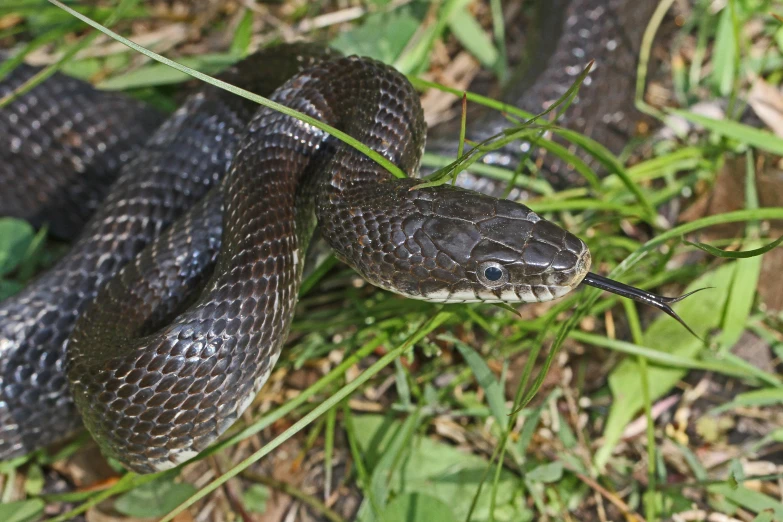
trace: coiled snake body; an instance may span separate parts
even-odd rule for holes
[[[84,114],[57,127],[58,115],[25,97],[0,113],[3,137],[16,144],[16,153],[0,160],[11,165],[19,156],[33,159],[60,151],[59,161],[81,167],[81,171],[106,168],[91,159],[101,156],[120,163],[136,152],[66,257],[17,296],[0,303],[0,458],[7,458],[51,442],[78,428],[80,418],[105,452],[139,473],[165,469],[190,458],[210,444],[237,418],[269,376],[286,338],[300,284],[306,250],[316,223],[336,255],[375,285],[410,297],[443,302],[535,302],[559,298],[583,281],[605,287],[608,282],[589,272],[590,254],[584,242],[522,205],[456,187],[414,188],[416,180],[395,178],[363,154],[309,125],[208,86],[194,94],[135,152],[132,137],[148,131],[160,117],[132,103],[116,106],[117,123],[101,126]],[[418,96],[404,77],[387,66],[368,59],[336,57],[332,52],[308,45],[288,45],[252,55],[222,75],[223,79],[317,118],[357,138],[414,177],[425,142],[425,128]],[[614,9],[625,12],[624,2],[573,0],[565,18],[598,9],[603,32],[582,34],[586,40],[605,39],[620,29]],[[81,156],[64,145],[76,140],[93,152]],[[11,185],[13,173],[0,170],[0,183]],[[90,100],[99,107],[103,94],[98,93]],[[618,46],[605,45],[601,57]],[[40,201],[57,191],[41,191]],[[29,128],[17,124],[35,118]],[[120,125],[125,114],[133,124]]]

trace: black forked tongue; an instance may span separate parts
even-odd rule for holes
[[[628,298],[643,304],[650,305],[662,311],[679,322],[684,327],[694,336],[701,339],[681,318],[671,307],[670,304],[676,303],[706,288],[698,289],[678,297],[665,297],[630,286],[596,274],[589,272],[585,277],[582,282],[587,285],[607,291],[623,297]]]

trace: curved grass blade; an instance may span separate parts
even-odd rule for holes
[[[563,95],[543,111],[531,117],[520,123],[502,131],[480,142],[465,154],[460,156],[457,160],[427,177],[426,181],[411,188],[416,189],[441,185],[450,179],[454,179],[460,173],[484,154],[497,150],[518,139],[525,137],[525,130],[531,129],[537,121],[543,118],[557,109],[557,113],[555,119],[559,118],[572,102],[581,86],[594,64],[592,59]],[[548,130],[549,125],[540,127],[540,132],[532,141],[538,141],[543,133]],[[586,178],[597,188],[598,184],[597,179]],[[463,91],[463,101],[468,99],[467,93]]]
[[[715,225],[756,220],[783,220],[783,207],[765,207],[760,209],[740,210],[701,218],[676,227],[662,233],[647,242],[640,248],[631,254],[614,269],[610,275],[615,277],[621,275],[627,271],[651,251],[671,239],[676,238],[688,233]]]
[[[555,192],[551,185],[543,178],[521,177],[515,177],[511,170],[501,167],[478,163],[470,167],[474,172],[490,179],[502,181],[510,183],[515,186],[547,196],[554,196]],[[446,157],[425,152],[422,159],[422,166],[440,168],[450,165],[452,161]]]
[[[115,40],[140,53],[150,58],[216,87],[220,88],[254,102],[311,125],[346,143],[367,156],[398,178],[405,178],[406,174],[398,167],[378,153],[347,134],[314,118],[268,99],[209,76],[164,57],[129,40],[70,8],[58,0],[46,0]]]
[[[635,106],[642,112],[662,120],[666,117],[662,112],[646,103],[644,100],[644,94],[647,76],[647,71],[653,43],[656,34],[663,20],[665,15],[673,5],[675,0],[663,0],[657,6],[644,32],[641,45],[637,67],[636,83],[635,88]]]
[[[15,100],[19,97],[27,93],[60,70],[61,67],[69,61],[80,51],[92,42],[96,37],[100,35],[100,32],[92,32],[67,49],[61,58],[55,63],[42,69],[36,73],[30,78],[7,95],[0,99],[0,109],[5,107]],[[111,25],[121,17],[123,13],[135,4],[139,0],[121,0],[118,6],[109,14],[104,23],[107,25]]]
[[[552,125],[550,129],[567,140],[580,146],[592,154],[597,154],[596,159],[604,165],[609,171],[617,176],[643,207],[649,219],[654,218],[655,214],[654,208],[628,174],[618,159],[607,149],[596,141],[578,133]],[[423,90],[434,88],[460,97],[465,94],[468,100],[519,118],[527,120],[532,119],[535,115],[511,105],[471,92],[456,89],[408,75],[408,80],[418,89]]]
[[[750,258],[762,255],[778,247],[783,241],[783,235],[780,238],[768,244],[758,248],[744,251],[730,251],[724,250],[699,242],[693,242],[683,239],[683,243],[700,249],[714,256],[723,258],[736,259],[741,259]]]
[[[701,126],[710,131],[722,136],[736,140],[749,146],[764,150],[780,156],[783,155],[783,140],[772,133],[730,120],[719,120],[683,110],[672,110],[671,113],[686,119]]]
[[[622,275],[644,258],[648,252],[669,240],[690,232],[718,224],[747,221],[761,219],[783,219],[783,208],[761,208],[750,211],[746,210],[737,211],[703,218],[681,225],[659,235],[646,243],[630,255],[613,270],[609,275],[615,277]],[[597,290],[585,294],[582,301],[573,314],[561,327],[542,367],[533,385],[513,413],[517,413],[524,408],[539,390],[552,363],[562,344],[576,326],[595,304],[600,294]]]

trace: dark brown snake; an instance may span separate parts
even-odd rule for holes
[[[316,224],[336,255],[374,285],[414,298],[443,302],[537,302],[558,298],[583,282],[652,304],[673,315],[668,300],[589,274],[590,252],[581,240],[520,204],[452,186],[412,189],[417,180],[395,178],[371,159],[313,127],[210,86],[203,86],[153,132],[163,117],[122,96],[99,92],[76,80],[56,76],[0,111],[0,184],[4,201],[0,213],[49,223],[53,232],[67,237],[87,221],[69,253],[23,291],[0,304],[0,460],[22,454],[67,436],[83,423],[104,451],[138,473],[165,469],[191,458],[221,435],[244,410],[267,379],[285,343],[299,289],[306,251]],[[311,45],[288,45],[256,53],[221,75],[221,79],[270,98],[345,131],[415,177],[426,133],[418,95],[403,76],[379,62],[355,57],[343,58]],[[618,150],[631,128],[631,105],[636,49],[652,8],[619,0],[559,0],[544,19],[560,36],[538,50],[546,67],[529,71],[514,94],[522,107],[535,112],[564,92],[589,59],[598,61],[566,123]],[[27,66],[18,68],[0,84],[2,97],[32,73]],[[104,192],[115,170],[120,174],[97,209],[72,203],[97,199],[85,191]],[[511,163],[525,145],[496,154],[490,161]],[[549,162],[552,180],[569,170]],[[480,128],[489,134],[499,120],[488,119]]]

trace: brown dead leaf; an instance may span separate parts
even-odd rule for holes
[[[753,366],[769,373],[775,373],[775,366],[768,342],[752,333],[746,331],[737,343],[733,348],[733,353]],[[767,285],[771,287],[776,285]]]
[[[715,182],[711,189],[704,192],[693,204],[680,214],[678,222],[685,223],[694,221],[703,217],[738,210],[744,207],[745,193],[745,170],[744,159],[735,158],[727,160],[721,171],[717,175]],[[744,227],[744,223],[731,223],[710,228],[701,232],[702,240],[736,237],[741,234]]]
[[[769,84],[759,77],[754,82],[750,92],[748,102],[758,117],[777,135],[783,137],[783,93],[775,87]]]
[[[108,464],[96,445],[90,444],[75,453],[75,454],[66,460],[56,462],[52,464],[52,468],[66,477],[80,489],[88,490],[92,488],[101,488],[105,487],[108,481],[112,481],[117,479],[118,475]]]
[[[13,13],[0,17],[0,30],[5,30],[15,26],[23,21],[23,17],[16,13]]]

